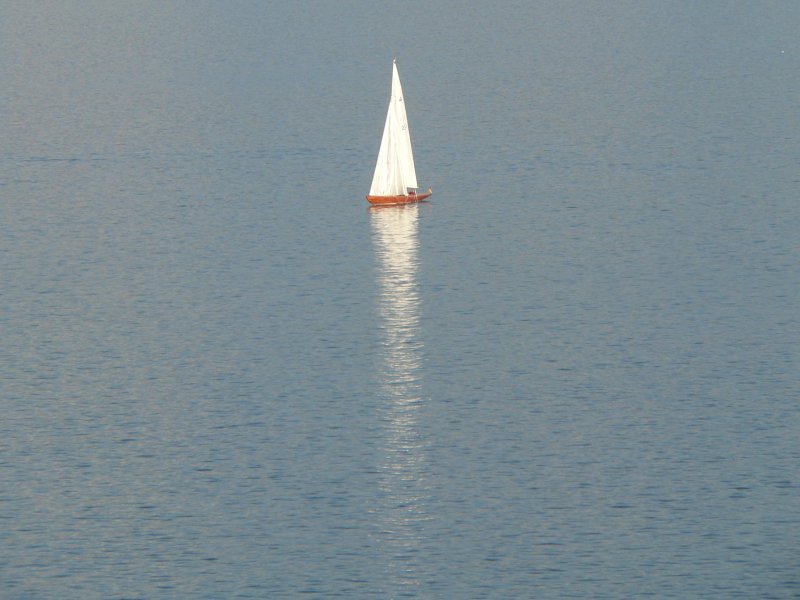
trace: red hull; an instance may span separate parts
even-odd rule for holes
[[[430,189],[424,193],[413,193],[406,195],[384,196],[366,196],[367,200],[372,204],[385,205],[408,204],[423,201],[432,195],[432,190]]]

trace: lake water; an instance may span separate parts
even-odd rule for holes
[[[119,598],[787,598],[800,596],[800,75],[800,3],[636,2],[369,3],[357,2],[99,2],[5,3],[0,19],[0,598]],[[394,55],[403,81],[420,186],[435,190],[431,203],[370,211],[366,199],[385,115]]]

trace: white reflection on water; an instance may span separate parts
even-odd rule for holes
[[[424,480],[425,447],[418,426],[419,412],[422,405],[420,373],[423,348],[419,333],[420,302],[416,278],[419,246],[418,233],[419,205],[402,207],[373,208],[370,213],[377,267],[377,280],[380,288],[378,309],[381,317],[382,349],[379,367],[385,441],[380,463],[382,502],[379,511],[380,540],[387,560],[388,575],[395,584],[416,586],[424,570],[419,550],[425,523],[429,518],[426,509],[427,486]]]

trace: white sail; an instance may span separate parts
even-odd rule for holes
[[[375,170],[369,194],[373,196],[389,196],[406,194],[408,189],[417,189],[417,183],[409,130],[401,85],[396,65],[393,62],[392,91],[384,129]]]

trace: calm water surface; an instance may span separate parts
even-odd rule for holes
[[[800,311],[800,120],[800,4],[776,1],[756,4],[619,2],[610,7],[549,1],[469,7],[447,0],[392,6],[350,1],[271,3],[10,3],[0,9],[0,410],[0,598],[192,598],[359,597],[492,598],[788,598],[800,595]],[[393,55],[403,78],[420,185],[434,187],[432,202],[412,207],[369,210],[365,201],[388,100]]]

